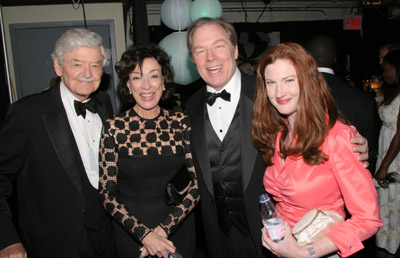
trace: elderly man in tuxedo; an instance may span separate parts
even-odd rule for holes
[[[201,198],[201,214],[208,252],[211,258],[229,258],[266,257],[270,256],[267,250],[262,248],[261,239],[261,220],[258,199],[259,195],[264,192],[262,183],[265,167],[261,156],[253,145],[251,137],[253,100],[255,93],[255,78],[239,71],[236,64],[236,60],[238,56],[237,35],[233,26],[222,19],[200,18],[190,25],[187,34],[187,43],[189,52],[201,77],[207,85],[200,89],[187,101],[186,112],[191,119],[192,126],[191,137],[191,148],[197,173]],[[364,152],[368,149],[364,138],[358,136],[356,140],[365,145],[357,147]],[[360,156],[365,160],[369,154],[364,154]]]
[[[53,55],[55,73],[61,78],[60,83],[41,93],[26,97],[11,105],[0,131],[0,257],[94,257],[114,257],[113,239],[110,219],[101,206],[98,193],[98,151],[102,123],[113,114],[109,95],[98,90],[104,66],[109,62],[110,52],[102,46],[102,39],[100,35],[85,29],[70,29],[57,40]],[[12,185],[16,180],[17,204],[17,221],[14,226],[7,200],[13,190]]]

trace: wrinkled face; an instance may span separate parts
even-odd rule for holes
[[[395,83],[396,81],[396,70],[395,66],[392,65],[386,62],[383,62],[383,73],[384,81],[389,85],[391,85]]]
[[[219,91],[228,83],[235,73],[236,69],[236,60],[238,56],[238,48],[231,43],[224,29],[220,25],[214,24],[208,24],[197,28],[193,35],[192,54],[192,58],[202,79],[210,86]]]
[[[152,118],[158,115],[158,104],[163,92],[164,85],[164,81],[160,64],[153,58],[144,58],[141,72],[140,68],[138,64],[133,71],[129,74],[129,78],[127,82],[127,86],[136,102],[135,108],[139,115],[146,118]]]
[[[299,100],[300,88],[295,67],[290,60],[284,59],[277,59],[274,63],[267,65],[264,73],[267,93],[268,98],[273,106],[275,107],[280,114],[286,116],[291,124],[294,125],[295,117]]]
[[[80,47],[64,54],[64,63],[60,66],[58,58],[55,58],[53,63],[56,74],[59,76],[66,87],[73,95],[81,101],[86,100],[90,94],[97,90],[100,84],[101,78],[103,71],[103,55],[100,47]]]

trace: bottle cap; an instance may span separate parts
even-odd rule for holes
[[[259,197],[259,202],[261,203],[265,203],[269,201],[270,200],[270,196],[269,198],[268,194],[261,194]]]

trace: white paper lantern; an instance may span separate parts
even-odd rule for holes
[[[217,0],[195,0],[192,4],[190,8],[190,17],[192,21],[194,21],[198,19],[203,17],[218,18],[222,16],[222,7],[219,1]]]
[[[190,57],[186,44],[186,36],[187,32],[185,31],[183,32],[175,32],[165,37],[159,44],[171,57],[171,63],[174,68],[174,82],[178,84],[185,85],[192,83],[200,77],[195,66]]]
[[[190,14],[190,7],[193,1],[189,0],[165,0],[162,5],[161,10],[161,18],[164,24],[171,29],[180,31],[188,28],[191,23]]]

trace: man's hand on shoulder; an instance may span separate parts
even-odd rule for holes
[[[21,243],[18,243],[11,245],[1,250],[0,251],[0,258],[26,258],[27,256],[27,254],[22,244]]]
[[[351,126],[355,132],[356,132],[354,137],[351,138],[351,142],[356,145],[353,146],[353,152],[357,152],[361,155],[358,156],[358,160],[362,163],[365,168],[367,168],[369,164],[367,160],[368,160],[368,150],[369,152],[368,144],[368,140],[365,138],[360,134],[359,133],[354,126]]]

